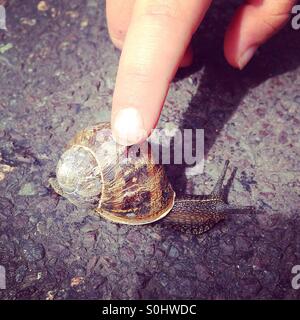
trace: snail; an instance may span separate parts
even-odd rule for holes
[[[49,182],[55,192],[64,197],[77,206],[92,209],[102,217],[116,223],[132,225],[142,225],[158,221],[180,231],[195,234],[200,234],[209,230],[216,224],[224,219],[228,213],[249,213],[254,210],[252,206],[241,207],[234,205],[228,204],[225,198],[223,185],[229,161],[226,161],[222,172],[211,194],[206,196],[196,195],[188,195],[177,197],[166,175],[163,166],[155,162],[150,148],[144,148],[140,145],[128,147],[118,145],[114,142],[111,132],[109,123],[99,123],[80,132],[71,141],[59,160],[56,171],[56,178],[50,178]]]

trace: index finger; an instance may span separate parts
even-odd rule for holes
[[[128,29],[121,56],[117,75],[112,108],[112,126],[113,134],[117,142],[125,145],[129,145],[140,142],[146,138],[157,123],[170,84],[194,32],[202,20],[212,0],[136,0],[130,25]]]

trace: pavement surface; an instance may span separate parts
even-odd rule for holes
[[[6,269],[6,290],[0,290],[0,299],[191,299],[300,299],[300,291],[292,288],[292,267],[300,264],[300,112],[300,31],[292,30],[290,23],[275,37],[259,51],[255,58],[243,72],[233,70],[223,58],[222,43],[225,28],[240,1],[215,1],[206,19],[194,39],[196,61],[191,68],[179,72],[172,84],[158,127],[181,128],[203,128],[205,132],[205,169],[202,175],[186,175],[188,168],[181,166],[167,168],[175,191],[198,194],[209,193],[226,159],[239,169],[229,194],[230,202],[243,205],[255,205],[263,214],[231,216],[204,235],[197,237],[160,229],[159,224],[140,227],[120,226],[103,220],[89,212],[75,207],[49,189],[48,179],[55,171],[56,164],[67,142],[77,132],[88,125],[110,119],[110,109],[119,54],[109,41],[105,20],[103,0],[46,1],[44,5],[38,5],[38,1],[11,0],[7,7],[7,31],[0,31],[0,263]]]

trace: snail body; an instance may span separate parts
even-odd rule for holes
[[[52,177],[49,181],[54,190],[74,204],[79,207],[84,207],[95,210],[100,216],[114,222],[132,225],[143,225],[161,220],[162,223],[185,232],[190,232],[194,234],[199,234],[209,230],[217,223],[225,218],[227,213],[246,212],[252,211],[252,207],[239,207],[227,204],[223,196],[223,183],[228,165],[228,161],[226,161],[223,171],[212,193],[207,196],[188,195],[176,198],[175,192],[169,182],[162,165],[156,163],[148,143],[138,146],[127,147],[118,145],[113,141],[109,123],[99,123],[80,132],[71,141],[59,161],[56,170],[56,179]]]

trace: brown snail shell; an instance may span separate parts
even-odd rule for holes
[[[158,220],[166,216],[174,206],[175,194],[166,176],[163,167],[155,162],[149,144],[143,144],[144,147],[127,147],[116,144],[112,137],[109,123],[101,123],[83,130],[77,134],[59,160],[56,171],[57,179],[49,181],[56,192],[62,195],[75,205],[95,209],[101,216],[114,222],[135,225],[147,224]]]

